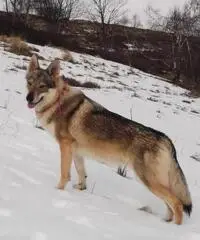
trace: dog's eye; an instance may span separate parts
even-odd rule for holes
[[[28,82],[28,86],[31,86],[33,84],[30,82]]]
[[[44,85],[40,85],[39,88],[41,89],[47,87]]]

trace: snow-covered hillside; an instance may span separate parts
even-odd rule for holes
[[[122,115],[157,129],[165,132],[173,141],[177,149],[179,162],[186,176],[192,195],[194,206],[193,214],[189,220],[186,216],[183,226],[168,224],[161,220],[165,213],[165,206],[145,188],[133,174],[132,170],[128,172],[128,178],[123,178],[115,173],[117,168],[112,168],[87,159],[86,165],[88,174],[88,189],[82,193],[71,188],[77,178],[74,167],[72,171],[72,180],[64,191],[55,190],[59,175],[59,154],[58,147],[53,139],[45,132],[35,127],[37,123],[33,112],[26,105],[25,71],[29,58],[12,54],[4,51],[0,46],[0,166],[0,238],[4,240],[10,239],[21,240],[25,239],[38,240],[76,240],[117,239],[180,240],[200,240],[200,174],[200,100],[188,97],[187,91],[169,84],[157,78],[144,73],[135,69],[132,71],[129,67],[90,56],[72,53],[76,63],[61,62],[62,72],[65,76],[75,78],[80,82],[91,81],[99,84],[101,89],[91,90],[83,89],[84,93],[109,109]],[[35,46],[46,60],[40,62],[42,66],[47,66],[50,60],[62,55],[62,51],[48,47]],[[137,209],[146,205],[150,206],[157,216],[142,212]]]

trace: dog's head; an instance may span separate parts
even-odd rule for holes
[[[40,68],[38,60],[36,56],[37,55],[33,55],[29,64],[26,76],[28,93],[26,99],[28,103],[28,108],[33,108],[37,106],[42,104],[48,97],[52,92],[52,89],[58,88],[58,84],[60,72],[60,64],[59,60],[55,60],[49,65],[47,69],[44,69]]]

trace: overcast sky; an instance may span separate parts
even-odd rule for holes
[[[185,0],[128,0],[128,6],[130,6],[129,11],[132,12],[136,13],[140,16],[142,21],[146,21],[146,20],[144,9],[148,6],[146,5],[151,4],[154,8],[158,8],[164,13],[165,13],[172,7],[176,5],[176,6],[180,6],[184,4],[187,1]]]

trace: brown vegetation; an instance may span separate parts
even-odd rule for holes
[[[63,61],[72,62],[73,64],[74,60],[72,55],[68,50],[64,50],[64,53],[63,53],[61,58]]]
[[[5,35],[0,35],[0,41],[6,43],[5,49],[10,52],[19,55],[30,56],[32,55],[32,51],[33,49],[24,41],[19,37],[17,36],[13,36],[9,37]]]

